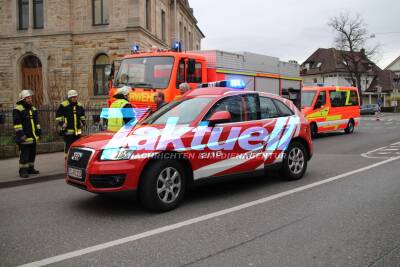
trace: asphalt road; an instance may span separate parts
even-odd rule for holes
[[[352,136],[339,133],[322,135],[314,141],[315,153],[306,175],[301,181],[283,182],[275,175],[242,179],[198,187],[189,191],[182,206],[168,213],[156,214],[143,211],[131,195],[100,197],[66,185],[63,180],[52,181],[4,189],[0,189],[0,266],[11,266],[29,263],[47,259],[55,265],[66,266],[88,265],[121,266],[351,266],[400,266],[400,158],[400,125],[400,121],[375,121],[366,119]]]

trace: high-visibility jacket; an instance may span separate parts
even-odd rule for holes
[[[85,115],[85,111],[80,102],[74,103],[68,100],[64,100],[60,105],[56,113],[56,119],[59,125],[62,126],[66,123],[65,135],[73,135],[77,136],[82,134],[82,125],[85,125],[86,121]]]
[[[40,134],[41,136],[41,130],[39,121],[38,116],[38,112],[36,108],[32,106],[27,104],[23,101],[19,101],[13,110],[13,125],[15,130],[16,136],[16,142],[20,144],[31,144],[36,143],[39,139]]]
[[[108,112],[108,125],[107,129],[110,131],[118,131],[126,124],[131,121],[135,119],[135,113],[130,103],[125,99],[117,99],[112,103]]]

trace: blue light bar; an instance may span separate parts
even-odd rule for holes
[[[131,52],[135,53],[139,52],[140,48],[139,45],[135,44],[137,45],[132,45],[131,48]]]
[[[176,41],[173,46],[173,50],[176,52],[181,52],[182,50],[182,45],[180,41]]]
[[[228,83],[228,87],[236,89],[245,89],[246,85],[244,81],[240,79],[232,79],[234,80],[229,80]]]
[[[227,80],[212,82],[201,84],[197,87],[199,88],[218,87],[230,88],[234,89],[238,89],[242,90],[246,88],[246,85],[244,81],[239,79],[233,79],[231,80]]]

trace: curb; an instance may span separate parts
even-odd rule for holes
[[[15,180],[3,182],[0,182],[0,189],[14,187],[26,185],[43,182],[60,179],[64,179],[64,173],[57,173],[59,174],[54,174],[45,176],[41,176],[33,178],[20,178],[19,180]]]

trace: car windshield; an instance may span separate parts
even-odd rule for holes
[[[312,105],[316,92],[314,91],[303,91],[301,97],[301,106],[302,108],[309,107]]]
[[[172,117],[177,118],[177,124],[179,125],[192,123],[212,100],[212,98],[196,97],[198,98],[188,98],[172,102],[164,106],[152,114],[141,123],[146,124],[165,125],[168,119]]]
[[[169,83],[173,66],[174,61],[174,57],[143,57],[137,58],[124,59],[121,63],[117,76],[115,80],[115,86],[120,87],[126,85],[133,87],[163,89],[167,88]]]

